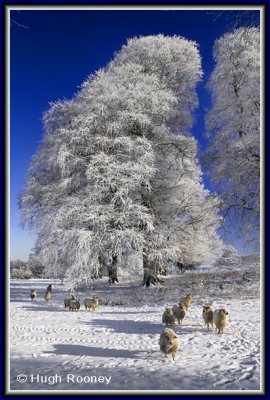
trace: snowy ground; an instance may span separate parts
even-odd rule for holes
[[[10,331],[10,389],[15,390],[99,390],[145,390],[210,391],[231,390],[260,391],[260,315],[259,268],[256,264],[247,266],[245,274],[242,270],[233,271],[188,273],[172,277],[165,277],[165,283],[161,286],[144,289],[139,284],[121,283],[114,287],[107,284],[105,280],[96,284],[85,293],[79,293],[82,303],[85,296],[98,295],[103,303],[96,312],[85,311],[83,306],[79,312],[70,312],[64,309],[63,300],[68,294],[58,281],[38,280],[11,280]],[[179,337],[180,346],[176,361],[166,360],[159,350],[158,339],[162,330],[161,317],[165,307],[176,303],[182,294],[193,293],[193,301],[182,326],[175,325],[173,328]],[[202,306],[208,302],[216,307],[225,306],[229,313],[229,324],[224,334],[220,335],[212,331],[208,332],[202,321]],[[54,283],[51,302],[47,303],[42,298],[48,283]],[[30,289],[38,289],[38,298],[32,302],[29,298]],[[25,374],[28,380],[23,383],[17,381],[17,375]],[[218,285],[222,282],[225,288],[221,293]],[[48,379],[47,383],[37,382],[38,376],[40,380]]]

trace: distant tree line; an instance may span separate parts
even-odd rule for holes
[[[10,275],[11,279],[22,279],[39,278],[43,278],[45,273],[45,268],[37,259],[33,257],[33,258],[30,257],[27,261],[19,259],[15,259],[10,261]]]

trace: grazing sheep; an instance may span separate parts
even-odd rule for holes
[[[188,295],[181,298],[180,301],[181,303],[186,305],[186,309],[187,311],[190,306],[192,298],[192,294],[188,294]]]
[[[208,330],[210,329],[210,324],[213,329],[213,309],[209,306],[203,306],[202,316],[206,325]]]
[[[176,334],[173,330],[169,328],[165,328],[161,334],[159,340],[160,349],[165,355],[166,359],[168,354],[172,354],[172,359],[175,360],[175,356],[179,346],[179,343],[178,338]]]
[[[37,293],[36,290],[31,290],[30,298],[33,300],[37,297]]]
[[[88,309],[93,311],[97,310],[96,309],[99,305],[99,298],[95,296],[96,297],[90,298],[86,298],[84,302],[85,306],[85,309],[88,310]]]
[[[228,313],[225,309],[221,308],[223,309],[218,309],[214,311],[213,316],[213,321],[216,327],[217,330],[218,328],[218,333],[223,333],[225,327],[227,326],[228,322]]]
[[[74,299],[70,300],[69,306],[69,310],[75,311],[74,310],[78,311],[80,308],[80,299]]]
[[[64,304],[65,308],[69,307],[70,301],[72,300],[76,300],[77,299],[76,296],[72,295],[71,298],[65,298],[64,300]]]
[[[50,291],[46,291],[44,297],[45,301],[49,301],[51,298],[51,292]]]
[[[165,311],[162,316],[162,323],[167,325],[171,325],[175,324],[175,316],[173,312],[173,309],[169,307],[167,307],[166,306]]]
[[[173,307],[173,312],[177,321],[179,325],[181,325],[184,318],[186,314],[187,307],[185,303],[183,303],[179,302],[177,306],[176,303]]]

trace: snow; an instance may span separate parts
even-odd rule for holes
[[[202,393],[210,391],[252,391],[260,393],[260,296],[258,264],[247,265],[245,270],[213,272],[187,272],[181,275],[164,277],[164,284],[157,287],[142,288],[139,282],[123,282],[116,285],[109,285],[105,279],[94,283],[87,291],[77,291],[81,301],[81,308],[77,313],[65,310],[63,300],[69,294],[59,280],[11,280],[10,311],[10,392],[21,391],[98,391],[180,391],[198,391]],[[160,351],[158,343],[159,336],[164,327],[160,322],[165,306],[170,306],[179,301],[180,295],[193,293],[193,300],[181,327],[176,325],[172,327],[178,335],[180,344],[175,363],[170,357],[166,360]],[[223,335],[209,330],[203,325],[202,308],[203,304],[210,304],[216,307],[225,307],[229,313],[229,323]],[[84,311],[83,298],[98,294],[102,301],[96,312]],[[48,304],[42,299],[48,283],[53,283],[52,299]],[[29,297],[31,289],[37,289],[38,298],[32,302]],[[21,374],[27,375],[26,383],[17,382],[17,376]],[[46,375],[50,382],[36,382],[38,374],[41,381]],[[220,283],[224,283],[224,291],[217,288]],[[249,282],[244,281],[249,275]]]

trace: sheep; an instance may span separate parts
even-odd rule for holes
[[[207,326],[208,331],[209,330],[211,325],[213,329],[213,310],[210,306],[204,305],[206,306],[203,306],[202,316],[204,321]]]
[[[51,292],[50,291],[46,291],[44,295],[44,297],[45,301],[49,301],[51,298]]]
[[[99,297],[95,296],[93,296],[93,300],[94,299],[96,303],[96,307],[99,307]]]
[[[161,352],[165,353],[165,357],[166,359],[168,354],[172,354],[172,358],[174,362],[175,356],[177,351],[179,347],[179,343],[178,338],[176,334],[173,330],[169,328],[165,328],[161,334],[160,333],[159,343]]]
[[[49,284],[47,287],[47,292],[52,292],[52,284]]]
[[[214,311],[213,316],[213,321],[216,327],[217,330],[218,328],[218,333],[223,333],[225,327],[227,326],[228,322],[228,313],[223,307],[222,309],[218,309]]]
[[[173,312],[173,309],[169,307],[167,307],[166,306],[165,311],[162,316],[162,323],[167,325],[171,325],[175,324],[175,316]]]
[[[37,293],[36,290],[31,290],[30,298],[33,300],[37,297]]]
[[[71,298],[65,298],[64,300],[64,304],[65,308],[69,307],[70,301],[72,300],[76,300],[77,299],[76,296],[72,295]]]
[[[93,311],[97,310],[96,309],[99,305],[99,298],[95,296],[92,298],[86,298],[84,302],[85,306],[85,309],[88,310],[88,309]]]
[[[179,302],[177,306],[176,303],[173,307],[173,312],[177,321],[179,325],[181,325],[184,318],[186,314],[187,307],[185,303],[183,303]]]
[[[69,310],[73,310],[72,311],[76,310],[76,311],[80,309],[80,299],[74,299],[70,300],[69,306]]]
[[[192,294],[188,294],[188,295],[181,298],[180,301],[181,303],[186,305],[186,309],[187,311],[190,306],[192,298]]]

